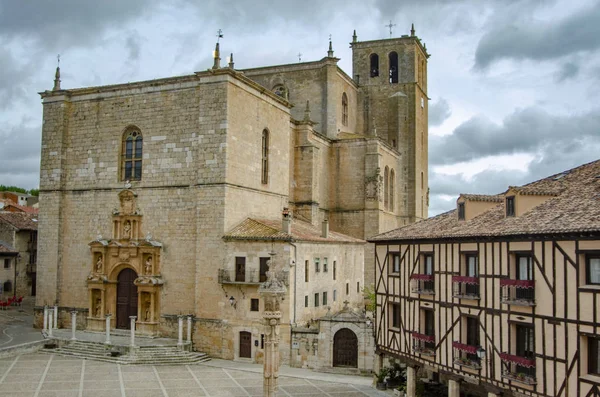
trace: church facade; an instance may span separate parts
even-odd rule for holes
[[[221,68],[218,44],[213,68],[191,75],[100,87],[61,89],[58,69],[53,91],[42,92],[43,112],[37,307],[58,304],[63,325],[69,325],[69,311],[78,310],[78,322],[90,329],[101,330],[108,313],[114,328],[129,328],[128,316],[136,316],[136,329],[142,334],[176,336],[177,315],[194,315],[193,341],[197,349],[221,358],[261,360],[261,304],[256,293],[271,260],[283,265],[288,289],[282,323],[282,360],[294,362],[291,331],[335,310],[363,307],[362,287],[374,283],[373,248],[364,242],[365,238],[427,217],[427,51],[414,33],[399,38],[360,42],[353,36],[353,76],[341,71],[330,45],[327,56],[318,61],[243,70],[235,69],[233,63]]]

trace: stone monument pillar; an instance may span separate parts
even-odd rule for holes
[[[273,258],[276,254],[272,251],[271,258],[268,263],[269,269],[266,273],[267,281],[261,284],[258,291],[264,302],[265,308],[263,315],[265,322],[265,350],[263,374],[263,396],[268,397],[273,397],[277,396],[278,388],[278,381],[280,361],[279,345],[280,337],[280,324],[282,315],[281,310],[280,303],[286,292],[286,288],[281,278],[284,274],[281,268],[275,264]]]
[[[77,312],[78,311],[75,310],[71,311],[71,329],[72,333],[71,340],[76,340],[76,326],[77,316]]]
[[[111,315],[110,313],[106,315],[105,320],[106,324],[105,325],[105,335],[106,337],[105,344],[109,345],[111,344],[110,335],[110,327]]]

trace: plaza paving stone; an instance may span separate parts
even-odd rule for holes
[[[0,359],[0,397],[183,397],[240,396],[246,397],[263,396],[261,365],[216,360],[196,365],[168,366],[141,366],[113,364],[51,354],[37,353],[28,353]],[[281,367],[284,374],[280,375],[280,385],[279,396],[292,396],[307,397],[318,396],[341,397],[388,396],[368,385],[368,378],[323,374],[305,370]]]

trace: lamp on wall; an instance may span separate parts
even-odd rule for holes
[[[230,305],[235,309],[236,309],[237,302],[235,298],[232,296],[230,296],[229,301]]]
[[[479,346],[476,352],[478,358],[481,360],[485,359],[486,355],[486,350]]]

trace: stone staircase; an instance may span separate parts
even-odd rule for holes
[[[175,365],[196,364],[210,360],[208,354],[188,351],[180,349],[176,346],[136,346],[132,355],[129,351],[129,348],[125,346],[108,346],[102,343],[86,341],[74,341],[61,343],[59,347],[52,347],[57,345],[48,341],[45,347],[42,351],[46,353],[77,357],[86,359],[123,364],[152,365]]]

